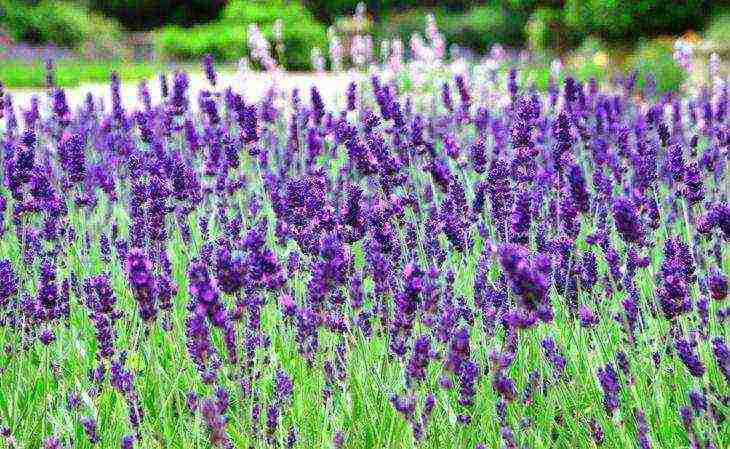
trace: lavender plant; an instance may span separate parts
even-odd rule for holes
[[[526,448],[571,447],[730,447],[730,352],[728,346],[729,211],[727,81],[664,98],[637,90],[631,79],[605,85],[568,78],[545,94],[529,88],[518,69],[507,72],[443,63],[443,39],[430,21],[426,40],[414,40],[418,69],[430,61],[442,64],[430,79],[414,80],[401,60],[401,43],[370,77],[358,76],[334,99],[311,87],[308,100],[274,85],[267,92],[252,92],[243,85],[224,86],[211,57],[202,62],[208,86],[193,93],[186,72],[160,76],[161,96],[153,99],[145,82],[136,105],[122,102],[119,77],[112,77],[110,105],[90,96],[72,112],[63,90],[51,87],[46,103],[40,97],[27,109],[4,97],[0,160],[0,439],[6,447],[323,447]],[[268,44],[255,28],[250,37],[262,65],[278,72]],[[358,35],[351,56],[362,67],[372,62],[372,42]],[[337,40],[329,50],[340,61],[344,51]]]

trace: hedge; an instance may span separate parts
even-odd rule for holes
[[[73,3],[48,0],[30,3],[19,0],[0,0],[0,26],[8,32],[13,39],[38,44],[50,43],[64,47],[79,47],[86,43],[90,43],[108,46],[121,38],[121,32],[119,26],[113,21],[91,12],[87,8]]]
[[[717,16],[713,17],[710,23],[706,29],[704,35],[705,38],[718,44],[727,46],[730,45],[730,10],[719,13]]]
[[[426,15],[430,13],[434,14],[438,26],[448,45],[455,44],[476,51],[484,52],[490,49],[493,44],[498,43],[514,46],[521,45],[525,40],[524,29],[527,18],[521,14],[511,14],[499,6],[483,5],[472,8],[464,13],[455,13],[439,8],[430,9],[421,8],[384,16],[376,26],[376,36],[380,39],[398,37],[407,45],[413,33],[423,33],[426,21]]]
[[[643,88],[646,84],[649,76],[653,77],[656,87],[657,92],[661,93],[678,90],[686,78],[686,73],[673,58],[673,42],[669,40],[656,39],[649,41],[641,41],[632,55],[627,62],[627,69],[638,71],[639,75],[637,82],[638,88]]]
[[[118,20],[127,28],[133,30],[148,30],[165,25],[191,26],[217,20],[228,0],[84,0],[94,9]]]
[[[197,60],[207,53],[211,54],[219,61],[234,61],[248,54],[247,36],[249,25],[253,23],[258,24],[262,32],[272,43],[272,52],[274,37],[274,22],[281,18],[283,25],[282,29],[284,48],[283,61],[278,61],[286,68],[292,70],[311,70],[310,54],[313,47],[318,47],[325,51],[328,44],[326,30],[323,25],[317,22],[310,13],[297,2],[288,2],[284,0],[254,1],[239,0],[230,2],[222,14],[222,21],[190,28],[166,27],[156,33],[156,48],[159,55],[169,60]]]
[[[308,9],[310,9],[318,19],[326,23],[333,23],[336,18],[341,16],[353,14],[359,2],[363,2],[367,7],[368,13],[376,18],[414,8],[438,8],[448,10],[454,12],[464,11],[470,7],[478,4],[489,3],[497,4],[500,0],[495,0],[490,2],[470,0],[303,0]]]
[[[584,35],[593,34],[612,41],[634,41],[640,38],[680,32],[689,29],[701,29],[711,12],[712,0],[686,0],[682,1],[650,0],[623,1],[618,0],[565,0],[564,19],[567,27],[577,33]]]

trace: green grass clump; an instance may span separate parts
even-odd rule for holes
[[[641,42],[627,61],[627,69],[638,71],[639,76],[637,80],[637,85],[642,88],[646,85],[649,76],[653,77],[657,91],[661,93],[678,90],[687,77],[686,73],[673,58],[673,43],[670,41],[658,39],[654,40]]]
[[[712,18],[710,23],[703,33],[705,38],[713,42],[727,47],[730,46],[730,11],[727,11]]]
[[[87,83],[107,83],[111,74],[114,70],[126,81],[130,81],[153,77],[165,67],[161,63],[135,62],[116,60],[89,60],[59,59],[55,64],[55,75],[57,84],[62,87],[75,87]],[[0,66],[0,79],[5,87],[12,88],[43,88],[46,83],[45,62],[38,60],[5,60]]]

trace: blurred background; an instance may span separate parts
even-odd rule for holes
[[[49,59],[55,60],[57,84],[66,87],[107,80],[111,70],[117,70],[125,81],[147,78],[173,65],[186,65],[195,70],[202,55],[210,54],[231,71],[241,59],[251,57],[252,38],[263,36],[271,45],[271,52],[278,65],[289,71],[340,70],[353,64],[349,45],[368,43],[374,61],[392,49],[393,38],[401,41],[405,59],[413,51],[412,34],[424,32],[427,16],[432,13],[449,55],[477,59],[490,53],[496,44],[513,55],[529,53],[529,59],[538,72],[538,84],[556,57],[583,77],[604,77],[609,69],[654,71],[659,91],[675,89],[685,75],[672,55],[678,38],[690,43],[701,60],[714,52],[727,61],[730,54],[730,0],[626,0],[447,0],[443,1],[405,0],[365,1],[364,8],[352,0],[0,0],[0,81],[9,88],[36,88],[45,85],[44,64]],[[333,45],[344,47],[342,61],[337,63],[330,57]],[[257,68],[256,57],[251,66]]]

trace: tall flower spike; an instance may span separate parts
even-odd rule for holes
[[[156,294],[156,290],[155,279],[152,272],[152,263],[147,257],[143,250],[138,248],[133,248],[127,253],[126,268],[126,272],[128,280],[132,287],[134,297],[138,305],[141,318],[148,323],[154,321],[157,315]]]

